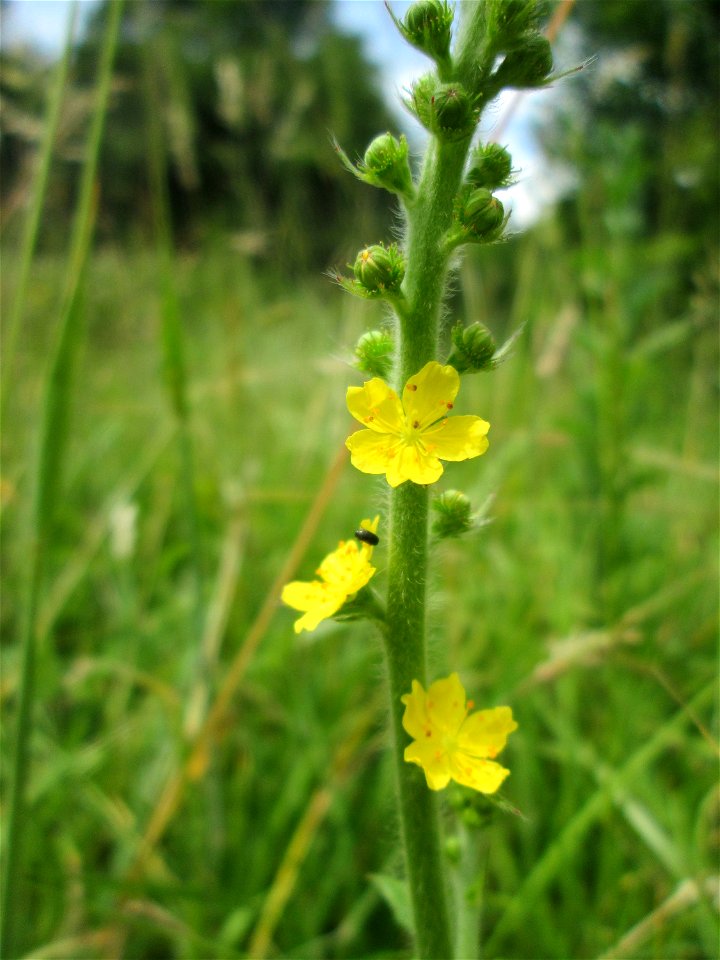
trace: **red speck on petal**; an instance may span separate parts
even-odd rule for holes
[[[454,405],[453,403],[448,401],[446,404],[445,404],[448,410],[453,409]]]
[[[409,384],[411,383],[407,384],[407,388],[409,391],[413,391],[413,392],[417,390],[417,384]]]

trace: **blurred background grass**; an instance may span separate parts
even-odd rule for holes
[[[105,111],[97,94],[110,5],[100,2],[68,50],[67,70],[29,48],[2,49],[3,468],[2,473],[4,783],[11,781],[25,638],[37,655],[12,955],[77,958],[408,957],[402,925],[392,774],[386,750],[380,649],[369,626],[330,624],[298,639],[276,597],[285,579],[311,577],[318,560],[365,517],[385,508],[383,483],[351,472],[341,450],[350,425],[343,403],[353,342],[383,314],[333,288],[321,274],[394,228],[386,197],[354,181],[336,165],[328,130],[354,155],[377,133],[400,127],[362,41],[340,30],[336,4],[309,2],[152,2],[124,6]],[[481,905],[487,957],[705,958],[716,955],[720,802],[713,732],[717,618],[717,6],[712,2],[638,4],[585,0],[573,9],[557,48],[563,66],[597,53],[597,65],[561,87],[551,112],[539,116],[538,192],[563,184],[535,222],[503,244],[467,254],[448,307],[449,318],[485,322],[500,340],[525,323],[513,359],[493,374],[464,378],[460,405],[491,420],[491,449],[482,461],[454,465],[441,486],[462,488],[478,506],[492,496],[491,523],[472,538],[436,547],[430,625],[434,675],[457,668],[476,703],[511,703],[519,720],[504,796],[522,817],[482,808],[489,830],[472,829],[447,806],[447,829],[462,854],[453,869],[472,909]]]

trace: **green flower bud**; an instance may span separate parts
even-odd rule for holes
[[[553,58],[550,44],[545,37],[538,35],[531,35],[524,39],[522,45],[508,53],[491,78],[498,88],[509,87],[520,89],[530,89],[544,86],[553,68]]]
[[[432,534],[439,539],[458,537],[472,529],[473,523],[470,500],[462,492],[455,490],[447,490],[431,501],[431,506],[437,515],[432,524]]]
[[[494,368],[493,360],[496,350],[496,344],[489,330],[483,324],[476,322],[465,328],[460,323],[451,330],[451,336],[453,347],[446,363],[450,364],[460,373],[470,373]]]
[[[399,291],[405,272],[405,261],[397,246],[393,244],[386,248],[380,243],[364,249],[358,254],[353,268],[357,282],[367,291],[371,293],[394,292]]]
[[[451,142],[469,137],[473,134],[478,120],[478,110],[473,100],[459,83],[439,84],[434,75],[427,75],[419,79],[413,86],[410,100],[405,100],[405,105],[419,120],[427,130],[444,142]]]
[[[483,187],[491,190],[506,186],[510,183],[512,171],[512,158],[507,149],[495,143],[489,143],[477,148],[472,157],[470,168],[465,179],[467,183],[476,188]]]
[[[500,52],[507,52],[520,44],[527,35],[538,30],[541,21],[547,13],[547,4],[542,0],[487,0],[488,5],[487,12],[488,34],[493,50]]]
[[[411,44],[437,61],[446,61],[449,56],[453,12],[444,0],[418,0],[408,10],[402,22],[395,21],[406,40]]]
[[[412,177],[408,159],[408,144],[404,135],[398,140],[388,132],[375,138],[367,148],[364,158],[363,171],[368,182],[392,192],[411,196],[413,192]]]
[[[495,239],[498,229],[502,227],[505,217],[503,204],[488,190],[484,188],[467,188],[458,195],[455,206],[455,218],[463,233],[465,242],[469,242],[489,239]]]
[[[392,336],[389,331],[373,330],[367,332],[360,337],[355,347],[356,366],[359,370],[381,378],[387,380],[392,370],[395,344]]]

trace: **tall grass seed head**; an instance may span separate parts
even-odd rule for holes
[[[417,0],[408,10],[402,22],[396,22],[402,34],[408,42],[437,61],[445,61],[449,56],[453,12],[444,0]]]
[[[488,143],[477,148],[473,154],[465,182],[475,188],[498,189],[509,185],[512,177],[512,157],[506,148],[494,143]]]
[[[391,192],[408,195],[413,191],[412,177],[408,157],[408,145],[404,134],[398,139],[388,132],[375,138],[366,149],[363,163],[366,180]]]
[[[497,349],[495,340],[487,327],[477,321],[465,327],[460,323],[453,327],[451,334],[453,346],[447,362],[460,373],[471,373],[494,368],[493,359]]]
[[[525,38],[520,46],[509,52],[492,77],[494,83],[500,88],[532,89],[544,86],[547,82],[553,68],[553,56],[549,41],[538,33]]]
[[[356,280],[366,291],[373,293],[385,291],[390,292],[395,292],[399,291],[405,272],[405,260],[395,244],[385,247],[381,244],[376,244],[361,250],[358,254],[353,268]]]
[[[355,365],[358,369],[371,375],[385,379],[389,378],[392,370],[395,346],[393,337],[389,331],[377,330],[372,330],[365,333],[359,338],[355,347]]]
[[[473,525],[471,513],[471,504],[469,498],[459,490],[447,490],[431,501],[431,506],[436,515],[432,525],[432,534],[439,539],[454,538],[470,531]]]

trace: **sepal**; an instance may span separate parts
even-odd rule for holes
[[[444,243],[448,252],[463,243],[484,243],[493,242],[501,237],[510,215],[506,216],[502,202],[485,188],[474,188],[469,184],[465,184],[459,191],[454,203],[453,219],[454,223],[444,238]]]
[[[369,586],[359,591],[354,597],[348,599],[338,612],[333,615],[332,619],[338,622],[351,622],[365,619],[374,621],[381,625],[385,625],[386,615],[385,606],[376,592]]]
[[[397,27],[408,43],[430,56],[442,68],[449,65],[450,53],[451,31],[454,15],[446,0],[417,0],[408,10],[403,20],[399,21],[388,7],[391,16]]]
[[[487,327],[476,321],[465,328],[461,323],[454,326],[451,332],[453,347],[446,362],[453,367],[460,373],[476,372],[492,368],[496,349],[496,343]]]
[[[404,99],[404,103],[408,110],[413,113],[425,128],[443,142],[453,142],[470,137],[474,133],[480,113],[476,103],[460,83],[440,83],[434,75],[429,74],[422,77],[412,85],[409,97]]]
[[[482,188],[493,190],[509,186],[513,181],[512,159],[508,150],[496,143],[489,143],[477,147],[471,157],[470,165],[465,178],[465,183],[474,188]]]
[[[395,346],[394,340],[390,332],[386,330],[373,330],[365,333],[359,338],[355,347],[355,365],[360,371],[388,380],[392,370]]]
[[[473,526],[470,501],[465,494],[457,490],[447,490],[431,500],[431,507],[436,515],[431,527],[434,538],[441,539],[458,537],[470,531]]]
[[[415,200],[415,192],[409,162],[409,153],[407,139],[403,134],[399,140],[388,132],[375,138],[368,147],[362,160],[354,165],[337,141],[333,140],[333,146],[343,166],[360,180],[372,186],[383,189],[400,196],[409,204]]]
[[[492,76],[491,81],[497,88],[534,89],[548,85],[555,77],[551,76],[553,68],[553,56],[549,41],[538,33],[524,39],[521,46],[509,52]]]

